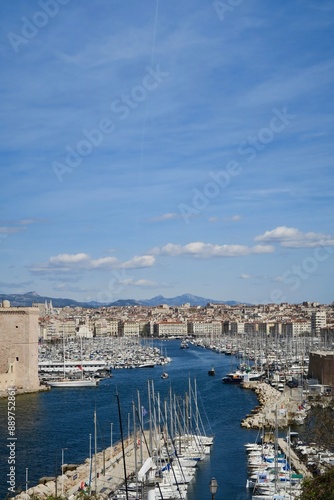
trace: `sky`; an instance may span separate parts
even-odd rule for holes
[[[328,304],[333,302],[334,263],[333,180],[334,3],[329,0],[228,0],[138,1],[94,0],[17,0],[0,3],[1,34],[0,41],[1,144],[0,293],[23,293],[34,291],[41,295],[107,303],[126,298],[145,299],[158,295],[169,297],[189,293],[216,300],[234,300],[256,304],[311,301]]]

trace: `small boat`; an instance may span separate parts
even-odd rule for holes
[[[47,384],[51,387],[88,387],[97,386],[99,382],[99,380],[97,379],[85,378],[81,379],[61,379],[52,381],[48,381]]]
[[[161,376],[162,379],[168,379],[169,377],[168,373],[167,372],[163,372]]]
[[[187,340],[182,340],[180,344],[180,348],[183,349],[187,349],[189,348],[189,344],[188,344]]]
[[[223,383],[236,384],[240,384],[243,380],[243,376],[241,373],[235,372],[234,373],[230,373],[223,377],[222,380]]]
[[[210,376],[214,376],[215,374],[215,369],[214,367],[210,367],[212,368],[208,371],[208,375]]]

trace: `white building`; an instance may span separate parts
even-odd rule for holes
[[[213,337],[221,336],[222,332],[222,323],[219,321],[204,322],[200,321],[188,322],[188,333],[200,336],[215,336]]]
[[[126,337],[139,337],[139,333],[140,327],[138,322],[130,321],[124,321],[120,323],[120,332],[121,336]]]
[[[159,336],[180,337],[186,337],[187,335],[187,323],[179,322],[173,322],[163,321],[165,322],[161,322],[155,323],[155,335]]]
[[[324,311],[315,311],[311,313],[311,332],[313,336],[320,336],[320,330],[326,326],[326,312]]]
[[[311,322],[309,321],[304,321],[298,320],[296,321],[288,322],[282,324],[282,335],[284,336],[293,337],[302,335],[305,333],[309,333],[311,330]]]

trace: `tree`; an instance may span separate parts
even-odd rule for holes
[[[304,480],[302,484],[302,493],[298,500],[334,500],[334,467],[320,475],[314,478]]]
[[[313,442],[319,447],[334,452],[334,411],[332,407],[325,408],[319,407],[314,407],[311,411],[309,417],[306,422],[304,432],[301,433],[301,438],[305,437],[308,442]]]

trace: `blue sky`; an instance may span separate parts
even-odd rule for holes
[[[47,0],[1,2],[1,134],[0,293],[22,293],[34,290],[41,295],[108,302],[123,298],[148,298],[160,294],[169,297],[187,292],[218,300],[236,300],[254,303],[316,301],[329,304],[333,301],[334,238],[333,217],[333,164],[334,4],[328,0],[283,0],[279,2],[260,0],[234,0],[207,2],[203,0],[128,2],[101,0]]]

